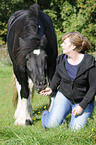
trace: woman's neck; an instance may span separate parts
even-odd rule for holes
[[[68,55],[68,60],[67,58],[68,63],[70,63],[72,65],[77,65],[81,62],[84,57],[84,54],[79,53],[75,51],[73,53],[69,54]]]

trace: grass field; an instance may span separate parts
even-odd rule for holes
[[[94,112],[90,120],[89,119],[89,124],[87,128],[86,129],[82,129],[79,131],[74,132],[69,129],[71,128],[68,127],[70,120],[70,113],[69,116],[66,118],[67,122],[67,123],[54,129],[50,129],[44,130],[41,126],[41,121],[42,111],[47,108],[48,110],[49,99],[46,97],[41,96],[36,93],[32,104],[34,113],[33,120],[34,121],[32,126],[24,126],[26,127],[20,126],[14,126],[14,121],[15,121],[13,117],[15,110],[15,109],[12,104],[12,101],[13,87],[6,98],[5,97],[7,91],[9,87],[9,84],[11,80],[12,74],[12,66],[5,63],[1,63],[0,61],[0,144],[3,145],[48,145],[96,145],[96,108],[95,106]]]

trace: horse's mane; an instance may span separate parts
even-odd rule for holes
[[[14,59],[16,63],[17,64],[22,65],[22,68],[24,64],[25,66],[25,59],[26,55],[32,51],[33,50],[39,47],[40,39],[38,33],[38,20],[39,10],[39,6],[36,4],[35,4],[31,6],[30,7],[27,13],[21,21],[19,22],[18,23],[15,28],[16,30],[14,38],[14,43],[13,47],[14,47],[13,49]]]

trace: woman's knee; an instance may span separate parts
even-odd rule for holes
[[[51,128],[56,127],[60,124],[58,118],[57,120],[56,116],[50,114],[50,112],[46,111],[44,111],[41,119],[42,122],[42,126],[45,128]]]
[[[88,124],[88,119],[84,120],[81,118],[76,118],[71,124],[70,122],[70,126],[72,130],[78,130],[84,127]]]
[[[42,119],[42,126],[44,127],[45,124],[45,127],[52,128],[50,127],[55,127],[61,124],[62,124],[62,123],[66,116],[70,113],[71,109],[71,107],[72,107],[70,102],[62,93],[58,91],[54,99],[52,107],[50,112],[46,111],[48,112],[43,113],[42,117],[41,121]]]
[[[88,104],[86,108],[83,110],[82,114],[77,116],[73,116],[73,113],[72,115],[70,125],[71,128],[77,130],[83,127],[86,127],[88,125],[88,121],[92,114],[94,107],[94,102],[93,102],[89,104]]]

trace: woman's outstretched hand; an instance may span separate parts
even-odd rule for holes
[[[51,94],[52,93],[52,89],[48,87],[44,90],[40,91],[40,94],[44,96],[47,96]]]

